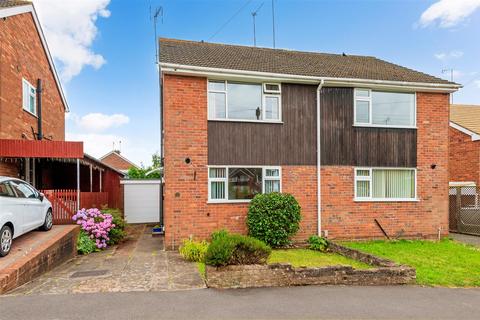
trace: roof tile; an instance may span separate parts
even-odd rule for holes
[[[160,59],[162,63],[169,63],[193,66],[272,73],[306,76],[362,79],[447,84],[455,84],[446,80],[442,79],[369,56],[348,55],[298,51],[222,44],[162,38],[160,38]]]

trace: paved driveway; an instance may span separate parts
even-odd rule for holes
[[[177,252],[167,252],[163,250],[163,238],[151,237],[150,229],[143,225],[137,225],[129,228],[129,236],[127,241],[114,248],[85,256],[80,256],[45,274],[39,278],[9,293],[14,295],[33,294],[58,294],[81,293],[108,292],[150,291],[159,291],[204,288],[205,284],[201,278],[194,263],[185,262]]]
[[[465,234],[455,233],[450,233],[450,237],[457,241],[476,246],[479,246],[480,248],[480,236],[469,235]]]

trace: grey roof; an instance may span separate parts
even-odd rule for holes
[[[7,8],[19,6],[28,5],[33,4],[29,1],[15,0],[0,0],[0,8]]]
[[[298,51],[222,44],[182,40],[174,39],[160,38],[160,63],[167,63],[203,67],[262,72],[293,75],[320,77],[345,78],[413,82],[444,84],[456,84],[445,80],[370,56],[348,55]]]

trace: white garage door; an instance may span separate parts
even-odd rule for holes
[[[124,180],[121,182],[124,186],[124,201],[125,219],[127,223],[158,223],[160,220],[160,194],[161,180]]]

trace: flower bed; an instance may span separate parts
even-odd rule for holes
[[[290,264],[279,263],[266,265],[230,265],[218,267],[206,266],[206,281],[208,286],[214,288],[237,288],[283,286],[312,285],[393,285],[408,284],[415,281],[416,273],[413,268],[396,264],[391,261],[383,259],[329,242],[329,251],[371,265],[371,269],[356,269],[351,266],[341,265],[317,267],[294,267]]]
[[[124,229],[125,224],[118,211],[110,209],[100,210],[96,208],[92,208],[88,209],[80,209],[72,218],[81,228],[77,244],[78,252],[82,254],[88,254],[95,251],[103,250],[109,245],[119,242],[125,235]],[[105,212],[113,212],[111,214]]]

